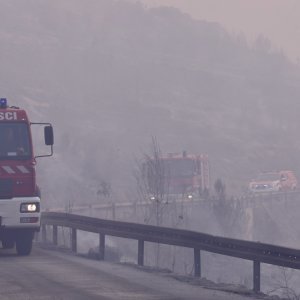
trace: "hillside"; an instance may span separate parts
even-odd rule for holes
[[[33,120],[54,122],[56,136],[55,159],[40,160],[41,183],[48,206],[61,204],[70,201],[78,203],[96,200],[95,192],[102,179],[110,182],[116,198],[120,201],[134,193],[133,170],[136,158],[149,151],[152,136],[156,136],[163,152],[207,152],[210,156],[213,179],[220,177],[224,180],[230,192],[236,194],[242,193],[247,181],[261,170],[292,169],[300,176],[300,168],[298,156],[300,145],[297,136],[300,120],[298,116],[300,105],[299,69],[285,58],[284,54],[274,51],[269,41],[259,36],[255,45],[250,47],[242,36],[231,36],[218,24],[195,20],[175,9],[169,8],[146,9],[142,4],[110,0],[46,0],[37,2],[33,0],[0,0],[1,27],[0,32],[1,95],[9,98],[11,103],[28,109]]]

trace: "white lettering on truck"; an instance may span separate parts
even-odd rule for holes
[[[6,120],[9,121],[17,120],[17,113],[15,112],[0,112],[0,121]]]

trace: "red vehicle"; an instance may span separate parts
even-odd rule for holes
[[[160,172],[161,174],[153,169],[154,159],[150,159],[145,165],[147,181],[150,192],[153,195],[157,194],[157,180],[159,176],[163,182],[164,189],[164,193],[170,195],[179,195],[186,196],[189,198],[209,191],[210,185],[210,177],[208,156],[204,154],[195,155],[193,154],[187,154],[185,151],[181,154],[176,154],[172,153],[159,158]]]
[[[0,101],[0,238],[3,248],[14,248],[15,244],[18,255],[29,255],[31,251],[34,232],[40,230],[40,192],[36,182],[36,173],[35,169],[36,161],[36,157],[52,156],[53,152],[53,129],[51,123],[31,123],[29,120],[25,111],[16,107],[8,107],[6,98],[1,98]],[[44,130],[45,144],[51,146],[51,153],[44,155],[34,156],[32,143],[31,128],[34,125],[44,125]]]
[[[261,173],[256,179],[251,181],[249,184],[249,188],[250,192],[256,193],[265,192],[272,192],[289,191],[293,191],[297,189],[297,179],[293,171],[287,170],[281,170],[283,171]]]

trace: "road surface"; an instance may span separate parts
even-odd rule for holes
[[[30,300],[70,300],[100,299],[119,300],[177,300],[181,299],[188,300],[244,300],[255,299],[244,296],[218,291],[209,290],[199,286],[196,286],[176,280],[160,273],[151,273],[129,266],[91,260],[61,252],[43,249],[36,246],[30,257],[20,257],[16,255],[14,250],[6,250],[0,249],[0,299],[15,300],[15,299]]]

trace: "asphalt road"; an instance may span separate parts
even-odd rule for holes
[[[26,257],[18,257],[13,250],[6,250],[0,249],[0,299],[6,299],[13,300],[17,299],[28,300],[39,299],[37,300],[86,299],[145,300],[177,300],[181,299],[194,300],[200,300],[204,299],[209,300],[234,300],[255,299],[244,296],[218,291],[209,290],[204,288],[179,281],[159,273],[151,273],[129,266],[104,262],[95,261],[72,255],[51,250],[42,249],[36,246],[30,256]]]

